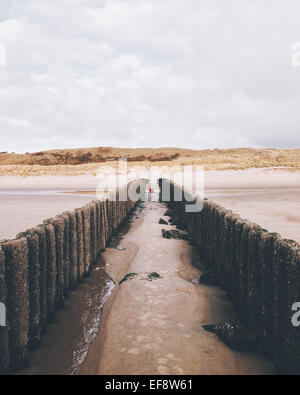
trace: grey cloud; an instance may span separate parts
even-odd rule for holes
[[[0,41],[6,44],[7,68],[0,68],[0,149],[21,152],[52,148],[107,145],[112,146],[175,146],[199,149],[204,148],[248,146],[292,147],[300,145],[299,129],[300,121],[300,67],[296,68],[291,65],[291,45],[300,39],[300,2],[293,0],[250,0],[241,2],[237,0],[191,0],[184,2],[177,0],[37,0],[11,0],[8,5],[0,4]]]

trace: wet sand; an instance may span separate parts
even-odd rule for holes
[[[205,196],[210,199],[239,214],[244,218],[256,223],[271,232],[278,232],[282,237],[300,242],[300,171],[296,169],[270,168],[272,169],[256,169],[220,171],[209,171],[205,172]],[[191,182],[187,181],[187,187],[191,186]]]
[[[164,214],[166,208],[162,203],[145,202],[143,211],[119,244],[124,250],[107,250],[103,257],[106,263],[104,268],[117,285],[127,273],[137,273],[137,276],[115,287],[111,296],[104,306],[101,328],[90,349],[86,359],[77,374],[120,374],[124,375],[141,374],[269,374],[273,373],[270,363],[255,354],[234,352],[217,340],[216,336],[203,330],[201,325],[233,320],[235,315],[230,302],[223,291],[218,288],[199,285],[198,281],[201,271],[191,264],[193,259],[197,267],[201,264],[191,246],[185,241],[164,239],[161,234],[161,229],[175,227],[158,225],[158,221]],[[151,281],[146,274],[157,272],[162,277]]]
[[[300,189],[295,189],[284,188],[280,189],[258,190],[257,189],[244,191],[245,190],[210,191],[206,191],[206,196],[212,200],[241,215],[242,218],[247,219],[258,224],[270,232],[275,232],[280,233],[282,237],[300,242]]]
[[[300,170],[276,168],[271,169],[257,169],[218,171],[205,171],[205,195],[219,203],[240,213],[242,217],[246,218],[258,224],[271,231],[280,233],[283,237],[290,238],[300,241],[300,218],[298,214],[300,206]],[[104,181],[94,176],[88,174],[75,176],[32,176],[28,177],[10,176],[0,176],[0,239],[13,237],[19,232],[36,225],[46,218],[57,215],[64,211],[82,206],[95,198],[95,191],[100,182],[104,187],[112,181],[108,178]],[[186,186],[189,187],[189,179]]]
[[[54,323],[48,326],[47,332],[42,338],[42,344],[40,348],[30,354],[30,367],[17,373],[23,375],[72,375],[76,373],[78,369],[85,359],[90,346],[98,333],[102,318],[101,315],[103,304],[110,295],[114,286],[114,284],[103,268],[103,263],[100,259],[92,273],[78,289],[70,292],[69,298],[65,302],[65,308],[56,313],[56,319]]]
[[[0,224],[0,240],[14,238],[17,234],[37,225],[43,222],[43,220],[60,214],[65,211],[71,210],[75,208],[80,207],[88,203],[96,197],[88,195],[84,196],[78,195],[70,195],[53,192],[45,191],[38,193],[35,191],[29,191],[25,192],[22,190],[17,193],[9,191],[0,191],[0,215],[1,219]]]
[[[129,223],[124,223],[121,227],[117,235],[113,236],[105,253],[102,254],[89,277],[74,291],[70,291],[68,299],[66,300],[64,309],[57,311],[55,322],[49,325],[47,332],[42,338],[42,343],[41,347],[30,354],[30,367],[17,373],[17,375],[74,375],[84,361],[91,345],[98,334],[102,321],[102,309],[105,302],[110,296],[115,285],[112,279],[104,269],[105,265],[105,260],[111,261],[122,239],[129,229]],[[132,222],[138,217],[139,209],[136,209],[131,217]],[[123,251],[127,259],[131,259],[131,251]]]
[[[249,374],[272,373],[270,364],[256,355],[235,353],[217,340],[214,335],[204,332],[201,325],[230,320],[234,315],[231,304],[226,298],[225,293],[218,288],[201,286],[197,283],[200,273],[191,263],[197,261],[191,247],[184,241],[162,239],[158,220],[166,209],[156,203],[151,203],[135,222],[120,244],[126,249],[109,248],[102,256],[107,274],[101,269],[95,271],[90,279],[66,301],[66,309],[57,314],[57,324],[49,326],[49,331],[43,340],[43,347],[32,354],[32,364],[25,374],[116,374]],[[206,172],[206,196],[237,212],[271,231],[280,232],[282,236],[299,240],[300,230],[300,171],[251,169],[247,171]],[[36,225],[46,218],[85,204],[95,198],[94,193],[84,195],[73,193],[82,190],[86,192],[94,191],[98,180],[93,176],[80,177],[1,177],[0,192],[0,238],[12,238],[19,232]],[[98,334],[100,312],[102,303],[113,284],[109,276],[117,283],[128,273],[133,271],[141,274],[134,279],[117,286],[104,306],[100,330]],[[158,272],[163,278],[151,282],[144,279],[146,272]],[[90,347],[88,356],[79,369]]]

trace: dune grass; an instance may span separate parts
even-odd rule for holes
[[[268,168],[281,167],[293,170],[300,169],[300,149],[287,149],[283,150],[273,149],[253,149],[247,148],[218,150],[192,150],[172,148],[146,149],[91,148],[87,149],[48,151],[38,153],[18,154],[13,154],[4,153],[0,154],[0,176],[10,175],[17,176],[42,176],[46,175],[73,176],[89,174],[95,176],[100,166],[107,165],[117,169],[119,158],[127,158],[129,169],[139,166],[148,167],[152,165],[174,167],[188,165],[199,165],[204,166],[205,170],[241,170],[251,168]]]

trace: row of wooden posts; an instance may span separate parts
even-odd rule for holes
[[[81,208],[66,212],[53,218],[46,220],[41,224],[20,234],[13,240],[5,240],[0,243],[0,302],[6,313],[5,326],[0,326],[0,373],[22,369],[29,364],[29,351],[40,346],[43,334],[47,332],[47,325],[55,320],[55,311],[64,307],[64,301],[68,296],[70,290],[74,290],[91,272],[100,254],[104,250],[112,235],[128,216],[138,202],[129,198],[129,190],[136,190],[136,196],[142,196],[148,180],[143,179],[134,181],[127,185],[118,189],[114,198],[109,197],[94,201]]]
[[[277,371],[281,373],[300,373],[300,327],[293,325],[292,321],[294,304],[300,302],[300,245],[295,241],[282,238],[279,234],[269,232],[256,224],[242,218],[235,213],[209,200],[202,201],[203,209],[200,211],[190,212],[186,209],[191,203],[195,206],[197,197],[177,184],[166,179],[159,179],[160,186],[170,190],[170,198],[169,205],[178,215],[183,220],[193,242],[198,248],[206,264],[207,270],[213,271],[215,278],[232,299],[241,321],[253,334],[256,338],[258,348],[273,361]],[[182,200],[173,197],[183,196]]]

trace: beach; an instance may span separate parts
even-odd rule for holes
[[[244,218],[254,222],[272,232],[277,232],[284,237],[300,241],[300,196],[300,170],[279,168],[232,170],[220,171],[213,170],[204,172],[205,188],[205,196],[224,206],[238,213]],[[0,239],[12,238],[18,233],[41,222],[46,218],[57,215],[65,211],[81,206],[96,198],[95,192],[100,184],[104,190],[106,186],[113,186],[113,178],[104,180],[91,174],[73,176],[55,176],[51,175],[22,177],[18,176],[0,176],[0,213],[1,217],[0,232]],[[191,188],[191,180],[186,180],[186,187]]]
[[[100,390],[132,389],[134,393],[149,389],[145,380],[127,380],[130,375],[180,375],[180,380],[158,379],[156,389],[195,389],[195,383],[184,375],[250,375],[299,374],[300,368],[300,221],[300,146],[299,142],[300,0],[266,2],[245,0],[240,2],[208,1],[67,0],[53,1],[5,1],[0,7],[0,311],[0,375],[123,375],[124,379],[109,379]]]
[[[205,331],[201,325],[233,320],[235,316],[232,304],[226,297],[225,292],[218,288],[203,286],[198,283],[202,264],[196,252],[185,240],[167,240],[162,237],[161,228],[175,229],[174,226],[158,224],[160,218],[168,219],[164,215],[167,208],[165,204],[153,202],[145,202],[137,219],[133,221],[129,231],[120,242],[120,250],[112,250],[108,248],[104,255],[105,269],[116,285],[110,298],[104,306],[101,327],[99,333],[92,344],[86,359],[79,369],[77,374],[124,375],[185,375],[227,374],[232,375],[273,374],[272,364],[255,353],[242,353],[233,351],[218,340],[216,336]],[[126,281],[121,281],[127,273],[136,273]],[[150,276],[155,273],[155,277]]]
[[[201,273],[201,260],[189,244],[181,240],[164,240],[158,220],[164,216],[165,207],[156,202],[145,202],[146,206],[135,214],[129,227],[123,228],[115,243],[108,246],[91,276],[78,290],[72,291],[63,311],[58,313],[55,325],[51,325],[43,341],[43,346],[32,354],[32,364],[23,374],[227,374],[273,374],[271,363],[257,354],[233,352],[214,336],[203,330],[201,325],[233,320],[236,316],[231,303],[221,289],[199,285],[198,280]],[[300,208],[300,171],[281,169],[247,169],[249,170],[205,171],[205,197],[210,199],[273,232],[278,232],[284,237],[300,241],[300,218],[297,214]],[[41,223],[44,219],[84,205],[95,198],[100,179],[90,174],[83,176],[6,176],[1,178],[0,195],[0,210],[1,216],[0,239],[14,238],[17,233]],[[137,273],[137,278],[118,285],[125,275],[132,272]],[[158,273],[160,278],[147,282],[147,273]],[[191,180],[187,180],[187,188],[191,187]],[[65,342],[66,333],[69,340]]]

